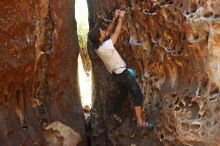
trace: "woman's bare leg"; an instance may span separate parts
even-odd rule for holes
[[[135,113],[137,121],[139,124],[142,124],[143,121],[142,116],[141,106],[135,106],[134,109],[135,109]]]

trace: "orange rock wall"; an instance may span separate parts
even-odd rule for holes
[[[153,0],[149,1],[141,0],[133,0],[129,1],[123,0],[117,1],[113,0],[88,0],[90,15],[89,19],[91,28],[96,25],[107,26],[112,17],[114,11],[118,8],[126,10],[126,19],[124,22],[123,32],[116,47],[119,52],[126,61],[128,65],[136,70],[136,78],[145,96],[144,109],[144,117],[155,124],[157,128],[152,132],[147,132],[139,131],[135,128],[131,128],[135,123],[125,115],[125,122],[120,126],[114,126],[108,123],[109,114],[108,110],[112,107],[117,92],[110,74],[102,70],[105,68],[94,52],[90,47],[90,55],[93,63],[95,86],[95,96],[93,108],[92,123],[94,128],[93,135],[93,144],[106,144],[101,140],[96,138],[100,136],[111,145],[117,144],[122,146],[134,144],[142,146],[151,145],[187,145],[200,146],[204,145],[217,146],[220,142],[220,125],[219,121],[220,117],[220,97],[219,90],[220,82],[219,78],[220,64],[219,47],[220,9],[220,2],[216,0],[190,0],[183,1],[179,0],[175,1],[169,0]],[[124,115],[129,114],[134,111],[128,105],[125,109]],[[104,126],[98,128],[97,125]],[[103,132],[106,134],[104,138]],[[111,130],[112,127],[116,129]]]
[[[53,0],[36,0],[32,1],[28,0],[1,0],[0,5],[0,83],[0,146],[21,145],[27,146],[34,145],[49,145],[48,138],[44,133],[45,129],[51,122],[58,121],[64,124],[81,135],[81,145],[86,145],[84,118],[78,91],[77,72],[77,61],[79,50],[79,46],[77,40],[76,23],[74,17],[74,0],[55,1]],[[61,135],[61,144],[63,141]]]

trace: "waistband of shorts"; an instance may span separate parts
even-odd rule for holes
[[[116,74],[113,70],[112,75],[120,75],[128,71],[126,70],[129,68],[125,67],[125,69],[122,73]]]

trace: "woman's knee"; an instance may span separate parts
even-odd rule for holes
[[[138,96],[140,97],[135,97],[134,102],[134,106],[142,106],[143,104],[143,96]]]

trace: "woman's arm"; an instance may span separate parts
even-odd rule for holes
[[[106,35],[108,36],[112,31],[114,27],[114,25],[120,13],[120,11],[118,8],[115,12],[114,16],[106,31]]]
[[[121,11],[119,16],[118,23],[116,27],[115,32],[112,34],[111,39],[114,46],[117,41],[122,29],[123,23],[125,12],[126,11]]]

